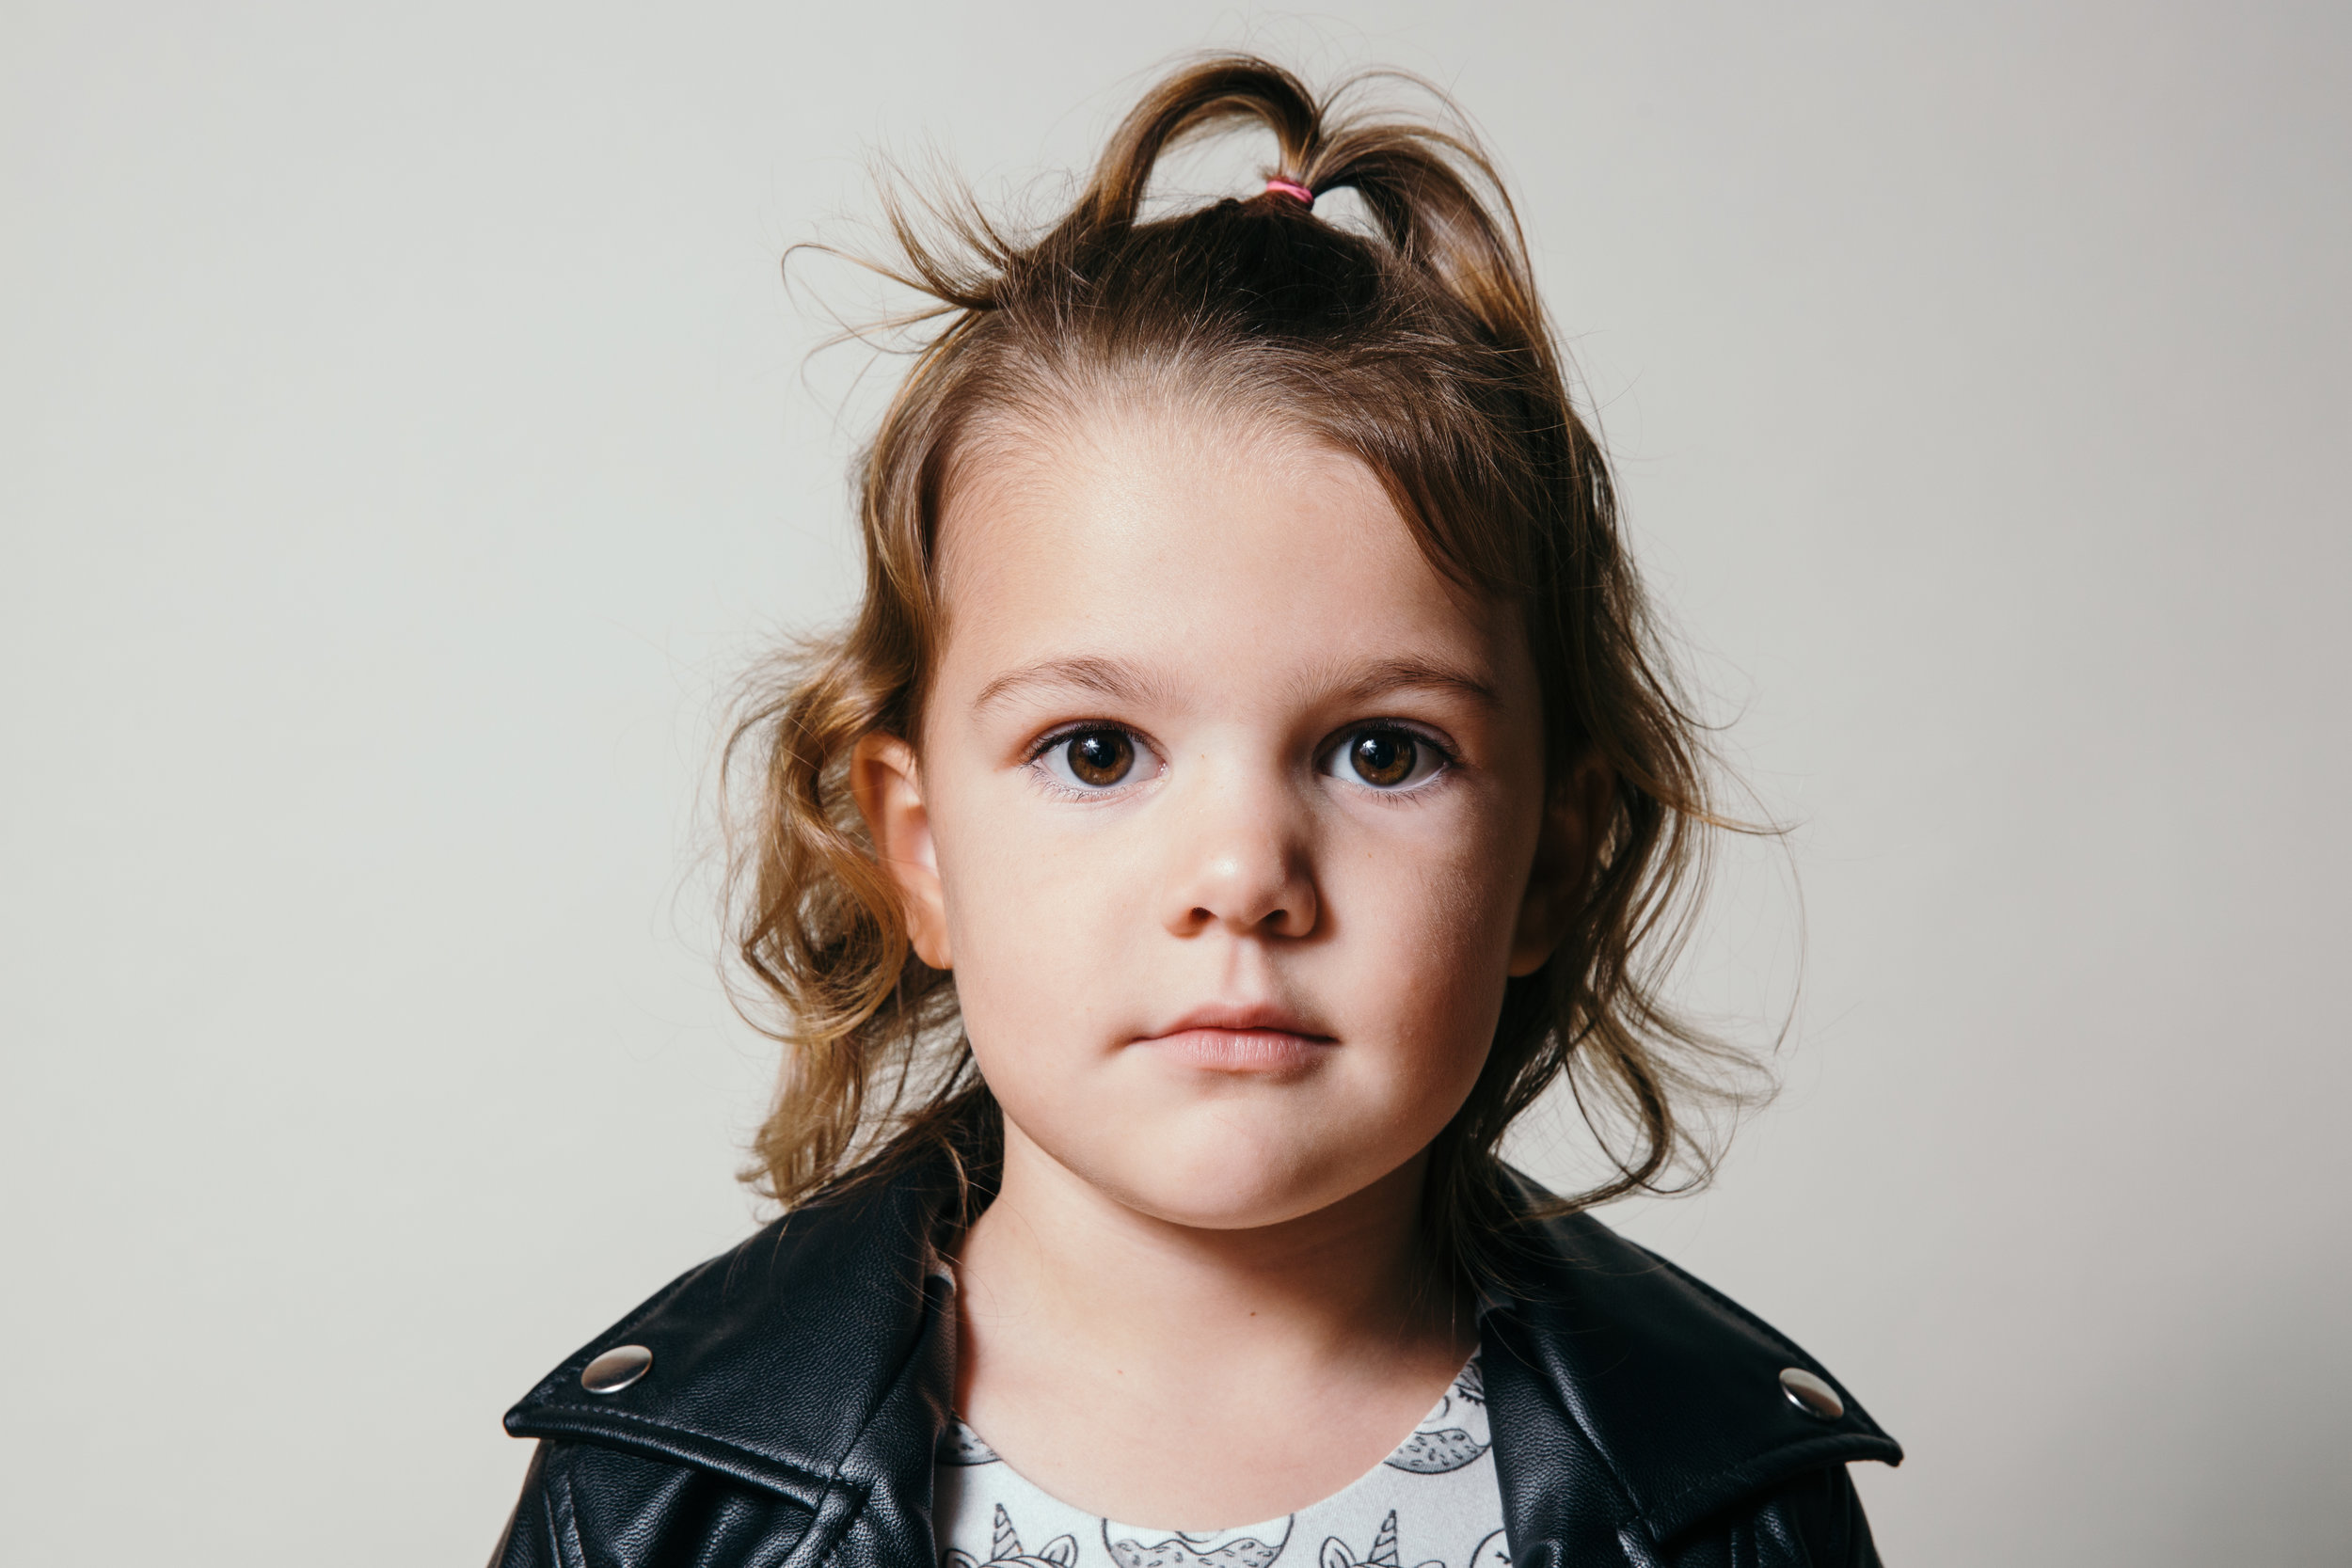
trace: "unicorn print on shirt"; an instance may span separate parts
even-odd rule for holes
[[[1483,1386],[1483,1368],[1474,1356],[1454,1379],[1446,1396],[1385,1462],[1389,1466],[1417,1474],[1438,1474],[1460,1468],[1477,1460],[1491,1446],[1490,1428]]]
[[[961,1418],[949,1419],[937,1446],[933,1520],[940,1568],[1510,1568],[1480,1361],[1473,1354],[1437,1404],[1389,1455],[1346,1487],[1293,1513],[1266,1521],[1204,1531],[1120,1523],[1057,1498],[1027,1480]],[[1050,1537],[1041,1551],[1026,1548],[1014,1521],[1027,1521],[1032,1538]]]
[[[1392,1509],[1387,1513],[1367,1557],[1356,1559],[1346,1544],[1336,1537],[1327,1538],[1320,1552],[1319,1568],[1402,1568],[1397,1539],[1397,1512]],[[1440,1559],[1418,1564],[1416,1568],[1447,1568]]]
[[[1079,1551],[1074,1535],[1062,1534],[1050,1541],[1039,1554],[1025,1553],[1005,1507],[1001,1503],[994,1506],[992,1555],[983,1565],[969,1553],[951,1547],[942,1556],[946,1568],[1072,1568]]]
[[[1283,1550],[1295,1521],[1295,1514],[1269,1525],[1263,1524],[1218,1531],[1194,1533],[1167,1531],[1120,1525],[1104,1519],[1103,1528],[1104,1542],[1119,1568],[1267,1568]]]

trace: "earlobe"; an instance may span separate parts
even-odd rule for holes
[[[936,970],[952,968],[941,882],[928,808],[924,800],[916,755],[908,742],[892,736],[871,733],[858,740],[849,768],[850,790],[882,866],[899,892],[909,938],[921,961]]]
[[[1594,871],[1597,845],[1605,824],[1613,776],[1605,764],[1588,754],[1554,789],[1547,804],[1534,857],[1514,935],[1507,974],[1515,978],[1533,974],[1547,962],[1568,934]]]

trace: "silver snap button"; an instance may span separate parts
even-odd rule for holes
[[[603,1353],[589,1363],[580,1377],[582,1387],[592,1394],[610,1395],[627,1388],[644,1377],[653,1363],[652,1352],[642,1345],[624,1345]]]
[[[1792,1404],[1808,1415],[1825,1421],[1833,1421],[1842,1418],[1845,1408],[1839,1394],[1824,1380],[1801,1368],[1787,1368],[1778,1374],[1779,1383],[1786,1396]]]

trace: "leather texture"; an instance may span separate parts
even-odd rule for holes
[[[509,1433],[540,1442],[493,1568],[937,1568],[930,1521],[933,1448],[950,1417],[955,1323],[951,1286],[936,1272],[932,1243],[953,1195],[944,1167],[920,1167],[789,1215],[684,1275],[558,1367],[504,1418]],[[1526,1284],[1511,1295],[1489,1297],[1480,1317],[1486,1390],[1513,1568],[1859,1568],[1880,1562],[1845,1466],[1856,1459],[1900,1463],[1901,1449],[1816,1360],[1725,1297],[1582,1213],[1532,1224]],[[580,1374],[598,1354],[632,1343],[654,1353],[649,1372],[616,1394],[587,1393]],[[1824,1422],[1783,1396],[1777,1375],[1792,1366],[1827,1379],[1846,1402],[1842,1418]]]

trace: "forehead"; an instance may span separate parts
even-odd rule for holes
[[[1418,653],[1444,655],[1499,683],[1515,674],[1518,622],[1433,567],[1381,480],[1359,459],[1275,425],[1159,406],[1106,410],[1054,428],[1003,430],[977,447],[950,489],[940,530],[940,581],[948,634],[942,670],[1032,657],[1097,655],[1109,641],[1119,657],[1297,676],[1311,665]]]

